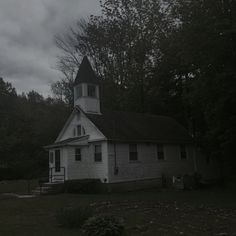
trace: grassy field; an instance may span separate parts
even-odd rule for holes
[[[154,190],[115,194],[81,195],[65,194],[46,196],[24,199],[15,198],[10,196],[0,195],[0,235],[7,236],[22,235],[39,236],[58,235],[56,236],[71,235],[82,235],[79,230],[64,229],[59,227],[55,216],[58,210],[63,207],[86,205],[91,205],[95,209],[97,213],[111,213],[124,219],[126,227],[126,235],[223,235],[236,235],[236,194],[226,190],[218,189],[209,189],[207,190],[181,191],[167,190]],[[2,187],[1,192],[4,192]]]
[[[23,194],[27,194],[31,192],[31,190],[35,189],[38,185],[38,180],[18,180],[12,181],[6,180],[8,181],[0,181],[0,194],[3,193],[12,193]]]

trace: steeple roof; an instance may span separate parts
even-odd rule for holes
[[[82,83],[86,83],[99,84],[99,81],[95,74],[87,57],[88,56],[84,56],[79,68],[77,75],[75,79],[74,85],[76,85]]]

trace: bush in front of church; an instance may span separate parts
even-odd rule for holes
[[[85,235],[88,236],[95,236],[93,235],[100,236],[119,236],[123,234],[124,230],[124,225],[122,220],[114,216],[110,215],[99,215],[90,218],[86,221],[82,228]]]

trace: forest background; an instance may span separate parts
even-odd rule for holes
[[[53,142],[71,111],[73,107],[73,83],[81,60],[84,55],[88,56],[101,82],[101,100],[102,106],[111,109],[166,115],[173,117],[186,127],[194,138],[196,145],[206,153],[208,159],[217,158],[221,164],[223,177],[227,178],[231,176],[236,166],[235,142],[236,138],[236,2],[232,0],[171,0],[116,0],[102,0],[101,4],[102,14],[98,16],[92,16],[88,19],[78,19],[78,23],[60,35],[55,35],[55,43],[61,51],[61,55],[58,59],[57,67],[62,73],[62,78],[51,85],[53,98],[46,98],[34,91],[24,94],[18,94],[11,84],[0,78],[0,179],[33,178],[47,175],[48,161],[47,153],[42,147]]]

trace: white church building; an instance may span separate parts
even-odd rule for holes
[[[142,183],[146,185],[159,183],[163,176],[169,177],[188,174],[192,174],[196,172],[201,174],[206,178],[212,178],[209,168],[210,165],[204,156],[195,148],[193,140],[186,129],[171,117],[129,112],[114,111],[103,109],[101,111],[100,96],[100,83],[93,70],[86,56],[82,61],[74,83],[74,109],[58,136],[54,143],[46,147],[49,151],[49,162],[50,182],[54,182],[78,179],[100,179],[102,183],[116,184],[120,183],[125,184],[133,184]]]

